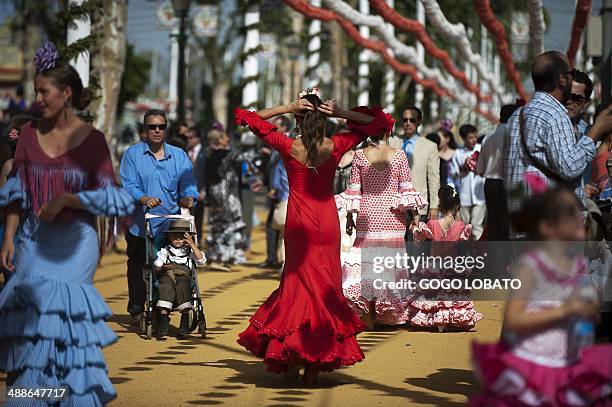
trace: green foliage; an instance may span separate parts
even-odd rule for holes
[[[150,65],[151,64],[149,59],[140,55],[135,54],[133,46],[128,43],[126,50],[125,67],[121,83],[121,89],[119,95],[117,109],[117,117],[121,116],[125,102],[135,99],[144,92],[149,81]]]

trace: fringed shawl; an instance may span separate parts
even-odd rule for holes
[[[93,129],[87,138],[79,145],[69,150],[59,157],[51,158],[43,151],[38,141],[34,122],[29,122],[22,129],[16,151],[12,170],[10,176],[18,174],[24,191],[25,207],[36,214],[40,208],[55,197],[64,193],[76,193],[87,190],[93,190],[115,185],[114,173],[108,147],[104,136],[100,131]],[[73,219],[80,211],[69,209],[60,212],[59,219],[66,221]]]

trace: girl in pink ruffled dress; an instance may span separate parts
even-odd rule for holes
[[[472,406],[612,406],[612,344],[593,345],[591,321],[595,320],[599,311],[599,303],[595,297],[588,298],[584,293],[589,281],[584,257],[569,246],[572,241],[582,241],[585,237],[584,221],[578,200],[572,191],[556,187],[536,195],[524,203],[517,229],[527,233],[530,241],[543,240],[519,259],[514,270],[522,283],[521,288],[512,294],[507,304],[500,343],[494,344],[473,344],[473,357],[477,376],[483,384],[484,391],[470,400]]]
[[[394,149],[387,145],[386,141],[391,130],[380,140],[374,140],[373,145],[357,151],[354,157],[349,185],[345,192],[335,197],[338,207],[345,205],[348,214],[347,231],[351,235],[354,225],[356,229],[356,239],[350,252],[345,256],[342,271],[344,294],[352,308],[360,314],[368,329],[372,329],[375,323],[390,325],[405,324],[409,303],[399,290],[383,289],[375,289],[372,281],[364,270],[372,265],[364,264],[372,260],[362,255],[365,248],[370,253],[374,253],[374,249],[405,251],[406,211],[412,210],[417,215],[416,210],[427,205],[426,199],[412,186],[410,171],[406,155],[403,151]],[[395,281],[410,277],[409,273],[401,268],[390,271]],[[353,220],[353,213],[357,213],[356,225]]]
[[[412,311],[409,323],[414,326],[426,328],[437,328],[441,333],[445,330],[468,330],[476,326],[477,322],[483,318],[482,314],[476,311],[473,301],[469,300],[469,293],[465,291],[452,292],[448,290],[416,292],[414,299],[410,304]],[[438,219],[431,219],[426,223],[420,222],[417,228],[412,228],[416,240],[431,240],[435,242],[432,247],[430,257],[443,256],[457,256],[457,245],[448,242],[466,241],[471,238],[472,226],[457,219],[460,208],[459,197],[455,189],[448,185],[443,185],[438,192],[440,213],[444,215]],[[431,269],[425,268],[417,271],[416,278],[455,278],[468,275],[469,270],[463,270]]]

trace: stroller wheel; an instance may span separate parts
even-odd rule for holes
[[[201,335],[202,339],[206,339],[206,323],[204,322],[200,322],[198,325],[198,333]]]
[[[146,319],[144,315],[144,313],[143,312],[140,316],[139,327],[139,332],[141,335],[145,335],[146,331]]]
[[[152,337],[153,326],[152,325],[148,325],[146,328],[146,339],[150,340]]]

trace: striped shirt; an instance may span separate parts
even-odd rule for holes
[[[566,108],[556,99],[548,93],[537,91],[524,108],[525,128],[525,138],[527,147],[532,156],[539,160],[542,164],[557,174],[562,178],[573,182],[575,186],[575,192],[579,199],[585,204],[585,197],[581,181],[581,176],[588,164],[594,158],[596,151],[594,142],[584,134],[576,136]],[[549,185],[555,183],[532,165],[530,160],[526,155],[522,146],[519,122],[519,114],[522,109],[518,109],[509,120],[504,141],[504,152],[503,177],[508,193],[508,209],[511,213],[520,210],[521,200],[512,193],[524,179],[524,173],[529,172],[537,172],[547,181]],[[525,191],[529,196],[533,193],[525,186]]]

